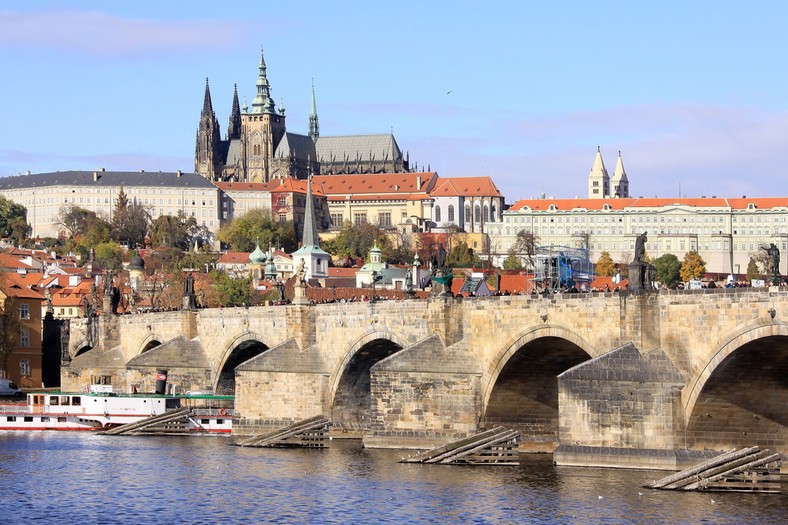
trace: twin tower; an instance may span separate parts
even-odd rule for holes
[[[612,180],[610,178],[604,164],[601,154],[599,146],[593,165],[588,177],[588,198],[593,199],[616,198],[627,198],[630,196],[629,191],[629,182],[623,164],[620,151],[618,157]]]

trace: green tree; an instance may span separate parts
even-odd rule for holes
[[[191,247],[193,235],[198,229],[197,221],[195,217],[188,216],[180,209],[178,215],[174,216],[168,215],[160,216],[153,221],[150,227],[149,237],[152,247],[170,246],[183,250],[187,250]]]
[[[523,267],[519,259],[515,253],[513,249],[509,249],[507,258],[503,261],[503,269],[508,270],[521,270]]]
[[[653,264],[656,270],[656,279],[666,287],[669,288],[674,288],[680,281],[680,275],[681,263],[675,255],[671,254],[665,254],[653,260]]]
[[[329,253],[337,257],[361,257],[366,259],[370,250],[376,243],[381,250],[384,260],[388,260],[390,248],[388,239],[379,227],[367,222],[363,222],[359,225],[355,225],[350,221],[346,219],[337,235],[332,239],[324,242],[324,249]]]
[[[26,208],[7,199],[3,196],[0,196],[0,236],[13,238],[16,244],[20,244],[29,236],[30,230],[26,217],[27,212]]]
[[[688,282],[694,279],[700,279],[705,273],[706,269],[705,262],[697,252],[698,251],[691,251],[686,253],[680,271],[680,276],[683,282]]]
[[[218,237],[220,241],[229,246],[233,251],[249,252],[253,251],[258,241],[261,247],[267,247],[269,243],[280,246],[287,251],[293,250],[297,245],[295,238],[294,228],[291,222],[280,223],[273,218],[270,210],[260,208],[250,210],[245,213],[220,229]]]
[[[762,276],[762,272],[755,257],[751,256],[748,263],[746,272],[746,276],[747,280],[751,282],[753,279],[758,279]]]
[[[102,268],[115,271],[121,269],[123,265],[124,250],[120,245],[114,242],[107,242],[95,245],[95,259]]]
[[[210,277],[214,288],[217,293],[220,304],[227,306],[251,305],[252,299],[251,277],[247,278],[233,278],[224,272],[216,271],[211,273]]]
[[[145,238],[150,220],[150,216],[146,207],[134,200],[130,201],[122,187],[121,187],[116,201],[111,223],[112,225],[112,238],[119,243],[132,247],[144,243]]]
[[[3,304],[3,308],[0,314],[0,365],[2,365],[2,371],[7,373],[8,358],[14,351],[17,345],[21,327],[19,317],[19,313],[18,309],[14,307],[14,301],[10,299],[6,298]]]
[[[460,241],[455,243],[448,255],[447,260],[447,266],[454,268],[463,268],[480,267],[481,263],[480,259],[468,245],[465,241]]]
[[[608,251],[603,251],[595,267],[595,271],[596,275],[601,276],[611,277],[617,274],[617,267],[613,260]]]

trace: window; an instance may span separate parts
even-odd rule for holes
[[[391,218],[391,213],[389,212],[380,212],[379,215],[379,226],[384,226],[382,227],[390,226],[392,225]]]
[[[287,222],[287,215],[285,214],[279,214],[279,222],[282,223]]]
[[[281,206],[286,206],[287,204],[287,200],[286,196],[280,196],[278,200],[278,205]]]
[[[341,227],[341,226],[343,222],[343,215],[341,214],[333,213],[335,214],[331,214],[331,226],[334,227]]]
[[[440,206],[436,206],[435,209],[435,222],[439,223],[440,221],[441,223],[441,211]]]
[[[30,319],[29,305],[25,303],[24,303],[20,305],[20,319]]]
[[[30,363],[29,359],[21,359],[19,363],[20,371],[20,375],[23,376],[30,376],[31,374]]]
[[[356,226],[361,225],[367,222],[367,217],[366,213],[358,213],[354,214],[354,223]]]
[[[449,204],[448,209],[448,221],[452,223],[455,221],[454,212],[455,214],[454,206]]]
[[[29,329],[24,327],[20,329],[20,346],[23,347],[29,347],[30,345],[30,340]]]

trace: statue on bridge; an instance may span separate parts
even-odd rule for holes
[[[766,263],[767,265],[767,271],[772,280],[772,285],[777,286],[780,284],[780,271],[779,267],[780,263],[780,251],[774,242],[767,247],[762,247],[762,250],[766,251],[767,259]]]
[[[184,289],[182,301],[183,309],[190,310],[196,309],[197,305],[196,296],[194,289],[194,278],[192,273],[190,272],[184,280]]]
[[[654,267],[644,260],[646,255],[645,246],[648,239],[646,231],[636,237],[633,261],[629,265],[629,290],[637,293],[651,289],[655,273]]]

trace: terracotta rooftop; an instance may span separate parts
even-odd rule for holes
[[[436,183],[434,188],[429,191],[430,196],[435,197],[476,196],[488,196],[501,197],[502,195],[490,177],[484,176],[478,177],[457,177],[439,178]]]
[[[728,198],[710,197],[688,198],[640,198],[606,199],[523,199],[514,204],[509,210],[516,211],[526,208],[536,211],[545,211],[552,205],[558,210],[567,211],[580,208],[597,211],[607,205],[614,210],[637,208],[664,207],[673,205],[703,208],[727,208],[737,210],[747,209],[750,204],[760,209],[768,209],[782,207],[788,207],[788,197],[760,198]]]

